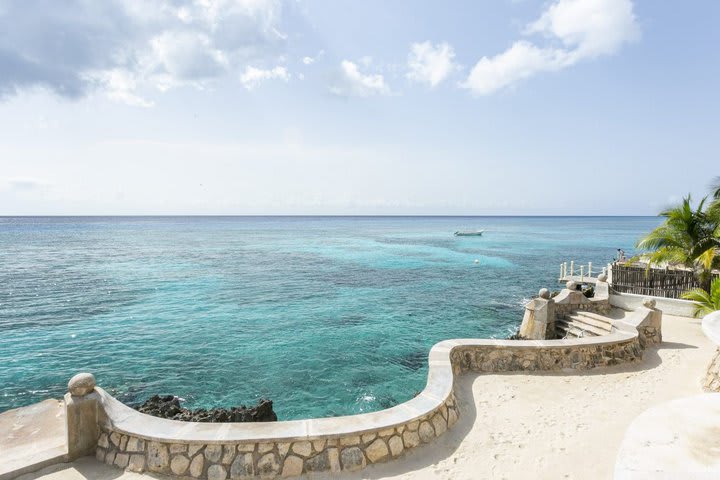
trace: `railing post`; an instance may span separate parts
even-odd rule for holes
[[[566,278],[567,276],[567,262],[563,262],[563,271],[564,273],[563,278]]]
[[[574,274],[574,260],[571,260],[570,265],[570,276],[573,276]]]
[[[589,262],[588,265],[588,270],[587,274],[590,278],[592,275],[592,262]]]
[[[582,264],[580,267],[580,281],[583,282],[584,280],[584,267]]]
[[[564,265],[560,264],[560,274],[559,279],[562,280],[564,278],[563,273],[563,266]]]

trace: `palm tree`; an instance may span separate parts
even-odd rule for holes
[[[637,243],[637,248],[651,252],[648,256],[649,264],[681,264],[686,267],[693,269],[700,284],[705,290],[709,290],[712,269],[720,266],[720,215],[710,214],[705,208],[707,197],[702,199],[697,208],[693,209],[690,195],[687,195],[680,206],[669,208],[659,214],[667,219],[664,223],[652,231]]]
[[[711,186],[711,194],[714,200],[716,201],[720,201],[720,176],[718,176],[717,178],[716,176]]]
[[[694,313],[695,317],[702,317],[712,312],[720,309],[720,278],[719,278],[712,281],[709,292],[701,288],[697,288],[683,294],[682,298],[695,302],[695,309]]]
[[[712,202],[708,208],[708,215],[717,220],[720,220],[720,176],[716,177],[711,185],[711,190]],[[716,232],[716,237],[720,237],[720,232]]]

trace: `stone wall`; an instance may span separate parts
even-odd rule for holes
[[[612,308],[609,302],[608,284],[598,278],[596,286],[596,296],[589,300],[581,291],[577,290],[577,284],[573,281],[568,281],[565,288],[555,297],[551,298],[548,289],[544,288],[540,290],[538,296],[530,301],[525,306],[525,312],[519,332],[521,337],[528,339],[540,340],[553,339],[557,338],[556,325],[557,320],[567,315],[582,311],[597,313],[605,316]]]
[[[706,336],[715,344],[719,346],[713,358],[708,367],[703,385],[705,390],[713,392],[720,392],[720,311],[715,311],[705,316],[702,320],[702,328]]]
[[[289,477],[316,472],[358,471],[371,464],[381,463],[398,457],[408,450],[429,442],[453,426],[458,421],[459,411],[453,394],[442,406],[429,414],[395,427],[344,436],[277,442],[192,443],[152,441],[116,431],[107,425],[101,427],[96,454],[99,461],[135,472],[147,471],[176,476],[212,480]]]
[[[554,301],[550,298],[547,289],[542,289],[539,296],[529,301],[525,306],[525,311],[519,332],[520,336],[526,339],[551,339],[556,338],[555,329],[555,322],[556,318]]]
[[[607,293],[607,283],[599,281],[595,284],[596,293],[593,298],[587,298],[581,291],[577,290],[575,282],[569,281],[564,289],[553,299],[555,303],[555,316],[559,317],[579,311],[586,311],[601,314],[607,314],[612,308],[609,302],[609,296]]]
[[[456,376],[466,372],[550,371],[564,369],[586,369],[640,361],[647,339],[642,343],[639,328],[653,328],[653,309],[643,308],[621,321],[614,321],[612,333],[603,336],[561,340],[522,340],[458,339],[439,342],[430,350],[427,386],[422,392],[407,402],[382,411],[352,416],[263,423],[205,423],[183,422],[152,417],[133,410],[94,385],[94,377],[88,376],[84,385],[69,384],[70,393],[80,398],[91,397],[97,404],[97,424],[99,435],[95,451],[97,459],[111,465],[137,472],[148,471],[182,478],[211,480],[292,477],[319,472],[333,473],[360,470],[369,465],[389,461],[443,434],[457,422],[460,414],[453,390]],[[77,422],[67,427],[71,429],[88,422]]]
[[[638,339],[636,338],[622,342],[598,344],[554,346],[550,345],[533,348],[516,348],[504,346],[500,348],[493,346],[459,348],[453,351],[452,363],[459,373],[471,371],[476,372],[547,371],[566,369],[588,369],[640,361],[643,356],[643,350]]]
[[[571,314],[577,311],[586,311],[604,315],[608,313],[612,308],[608,302],[590,302],[589,303],[575,304],[560,304],[556,303],[555,308],[555,313],[557,317],[561,317],[567,314]]]
[[[708,367],[705,379],[703,386],[706,391],[716,392],[720,392],[720,347],[716,352],[713,358]]]

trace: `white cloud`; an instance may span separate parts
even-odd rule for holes
[[[325,52],[324,50],[320,50],[314,57],[310,56],[306,56],[302,58],[302,63],[306,65],[310,65],[321,59],[324,56]]]
[[[421,83],[425,83],[435,87],[445,79],[456,67],[453,62],[455,55],[453,48],[447,43],[441,43],[434,46],[428,41],[425,42],[412,44],[411,49],[408,59],[408,69],[407,78]]]
[[[152,107],[154,103],[134,93],[137,86],[137,81],[133,73],[127,70],[119,69],[101,71],[88,73],[88,79],[101,85],[104,92],[109,99],[116,102],[138,107]]]
[[[68,0],[62,4],[40,0],[25,0],[22,4],[14,2],[4,3],[0,17],[0,71],[0,98],[31,88],[44,88],[64,97],[79,98],[98,88],[115,100],[141,106],[149,106],[134,90],[165,89],[186,85],[202,88],[215,79],[239,72],[251,62],[276,59],[287,38],[279,29],[281,6],[280,0],[160,0],[149,2],[142,0],[108,0],[101,2],[88,2],[84,0]],[[116,89],[118,71],[133,81]]]
[[[279,79],[288,82],[290,75],[285,67],[277,66],[271,69],[261,69],[250,66],[248,66],[240,77],[240,81],[247,90],[252,90],[261,84],[262,82],[273,79]]]
[[[166,31],[154,37],[150,41],[152,55],[148,62],[151,71],[159,71],[164,73],[157,76],[162,86],[166,88],[179,84],[203,80],[219,76],[230,66],[225,52],[214,47],[209,36],[204,33],[189,31]]]
[[[463,86],[471,89],[474,93],[482,95],[489,94],[539,72],[557,70],[568,64],[568,53],[560,49],[540,48],[526,41],[517,41],[508,50],[491,58],[484,57],[475,65]]]
[[[385,82],[383,75],[379,74],[364,74],[359,71],[357,64],[347,60],[342,60],[340,68],[339,77],[334,85],[329,90],[334,94],[340,96],[348,96],[367,97],[379,95],[388,95],[392,92]]]
[[[372,64],[373,60],[372,56],[367,55],[365,56],[364,56],[359,59],[359,63],[366,67],[368,67]]]
[[[528,35],[541,34],[550,44],[560,42],[559,46],[540,46],[525,40],[517,41],[506,51],[492,57],[481,58],[461,86],[479,95],[486,95],[515,84],[521,80],[542,72],[559,70],[570,66],[582,60],[615,53],[625,44],[639,38],[639,30],[633,10],[632,0],[557,0],[544,11],[538,20],[533,22],[526,27],[524,33]]]
[[[525,34],[539,33],[551,38],[559,38],[567,48],[576,49],[571,53],[580,58],[593,57],[599,55],[613,54],[624,44],[638,38],[639,30],[633,10],[632,0],[559,0],[545,11],[538,20],[527,26]]]
[[[12,178],[0,179],[0,189],[6,189],[20,191],[24,191],[33,190],[50,186],[50,183],[43,179],[32,177],[10,177]]]

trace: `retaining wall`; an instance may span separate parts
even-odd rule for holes
[[[656,308],[669,315],[688,317],[694,317],[694,306],[693,302],[685,300],[659,297],[652,297],[656,302]],[[615,307],[631,311],[636,309],[642,305],[644,300],[650,298],[646,295],[642,295],[623,293],[614,293],[610,295],[610,304]]]
[[[97,386],[92,394],[98,398],[98,422],[100,433],[95,452],[98,460],[136,472],[149,471],[181,477],[214,480],[256,478],[294,477],[305,473],[355,471],[375,463],[386,462],[443,434],[457,422],[460,414],[453,390],[454,378],[464,372],[496,372],[583,369],[639,361],[643,354],[638,328],[654,311],[642,308],[624,321],[613,321],[613,332],[604,336],[562,340],[529,340],[525,341],[461,339],[442,341],[430,350],[427,386],[418,396],[404,403],[382,411],[352,416],[265,423],[194,423],[161,419],[140,413],[123,404]]]

